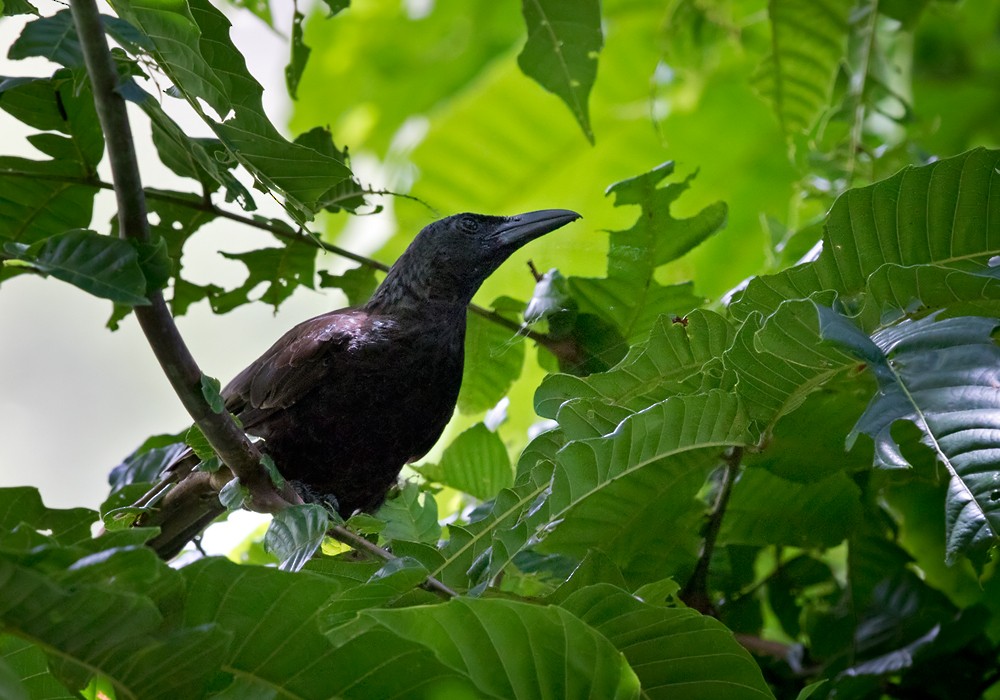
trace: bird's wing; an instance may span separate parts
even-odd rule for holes
[[[343,310],[325,314],[300,323],[285,334],[261,356],[234,378],[222,391],[227,409],[241,418],[245,428],[249,429],[276,411],[289,407],[323,379],[328,367],[338,364],[338,356],[348,352],[367,331],[368,319],[361,311]]]

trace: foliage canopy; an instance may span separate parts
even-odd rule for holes
[[[31,128],[37,158],[0,156],[0,284],[22,275],[49,276],[112,302],[111,328],[165,292],[174,315],[205,302],[218,314],[257,301],[279,308],[299,287],[337,289],[353,304],[370,294],[386,265],[340,246],[351,215],[376,212],[400,231],[368,254],[390,261],[437,211],[510,212],[555,205],[580,210],[589,225],[539,241],[530,254],[553,268],[530,279],[517,259],[492,278],[479,295],[491,309],[470,315],[466,374],[450,443],[413,473],[378,513],[354,515],[345,525],[393,553],[385,562],[326,539],[330,516],[314,504],[281,512],[261,544],[253,537],[229,560],[191,554],[171,568],[142,545],[154,533],[129,526],[132,503],[176,454],[176,436],[152,437],[111,474],[112,491],[100,511],[49,509],[33,487],[0,489],[0,695],[7,697],[221,698],[432,697],[761,698],[1000,697],[1000,599],[995,559],[1000,535],[1000,249],[999,4],[990,0],[674,0],[670,2],[523,0],[520,16],[499,3],[335,1],[313,8],[237,2],[223,10],[205,0],[114,0],[99,25],[111,40],[117,92],[130,102],[133,127],[189,189],[138,189],[152,216],[150,241],[117,237],[119,224],[93,221],[93,198],[111,187],[95,104],[100,84],[86,67],[74,10],[5,0],[2,21],[26,20],[8,57],[50,60],[51,76],[0,80],[0,109]],[[228,12],[252,12],[267,24],[291,27],[286,87],[296,100],[290,139],[264,112],[263,91],[230,37]],[[188,239],[223,222],[268,231],[273,246],[227,256],[247,266],[247,281],[231,290],[190,280],[181,259]],[[177,123],[178,109],[195,114],[210,136],[192,137]],[[281,202],[281,217],[254,213],[264,196]],[[193,429],[186,439],[210,458],[213,443]],[[429,577],[456,594],[439,597],[422,586]],[[210,402],[219,390],[207,379],[193,389]],[[90,525],[103,517],[108,532],[95,539]],[[223,494],[237,507],[245,495],[236,487]]]

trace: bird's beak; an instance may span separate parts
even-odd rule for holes
[[[510,217],[493,233],[504,247],[517,248],[532,240],[559,228],[582,217],[577,212],[563,209],[549,209],[530,212]]]

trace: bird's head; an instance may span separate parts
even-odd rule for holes
[[[436,302],[466,306],[482,283],[513,253],[528,242],[580,218],[579,214],[569,210],[552,209],[531,212],[508,217],[464,213],[451,216],[432,223],[424,228],[392,267],[370,304],[385,305],[410,302]]]

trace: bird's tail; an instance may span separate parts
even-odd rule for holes
[[[139,526],[158,526],[161,532],[147,543],[162,559],[167,560],[179,553],[183,547],[226,510],[219,500],[220,474],[195,470],[199,460],[193,453],[187,452],[168,468],[166,477],[153,492],[166,492],[150,505],[145,497],[135,504],[149,508],[135,524]]]

